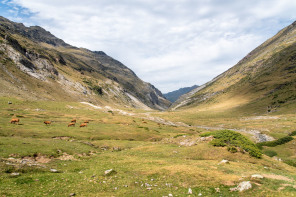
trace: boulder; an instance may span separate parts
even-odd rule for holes
[[[224,159],[218,163],[218,165],[225,164],[229,164],[229,161],[228,160],[224,160]]]
[[[50,169],[50,172],[54,173],[58,173],[59,171],[55,169]]]
[[[21,174],[19,173],[13,172],[15,173],[11,173],[11,176],[19,176]]]
[[[116,171],[112,169],[108,169],[110,170],[107,170],[103,173],[107,176],[109,176],[116,173]]]
[[[237,191],[241,192],[252,188],[252,183],[251,185],[250,181],[244,181],[240,183],[239,184],[238,186],[234,188],[230,188],[230,191]]]

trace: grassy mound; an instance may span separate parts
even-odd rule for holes
[[[224,147],[227,146],[228,150],[233,153],[238,151],[238,149],[248,152],[252,156],[257,158],[261,158],[262,154],[261,150],[250,140],[241,134],[230,130],[218,130],[220,131],[209,132],[202,134],[203,137],[212,135],[215,139],[213,141],[209,142],[214,146]]]

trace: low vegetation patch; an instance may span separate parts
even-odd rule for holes
[[[271,150],[267,150],[263,152],[264,154],[270,157],[273,157],[277,155],[277,153],[275,151]]]
[[[257,158],[261,158],[262,154],[262,151],[250,140],[241,134],[233,131],[227,130],[218,130],[220,131],[208,132],[203,134],[200,136],[204,137],[212,135],[215,139],[210,142],[213,146],[223,147],[227,146],[228,151],[232,152],[233,153],[237,152],[239,150],[249,152],[250,155]]]
[[[87,84],[91,90],[93,90],[96,94],[101,95],[103,95],[103,91],[102,87],[99,86],[94,84],[94,82],[88,79],[84,78],[83,77],[83,82]]]
[[[262,146],[274,147],[280,145],[284,144],[293,140],[294,138],[290,136],[287,136],[283,137],[273,141],[269,141],[258,143],[257,142],[257,146],[261,149],[262,149]]]
[[[296,130],[292,132],[288,135],[291,136],[296,136]]]
[[[296,162],[291,160],[287,160],[283,162],[291,166],[296,167]]]

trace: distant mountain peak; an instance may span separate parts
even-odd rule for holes
[[[196,85],[192,85],[194,86],[181,88],[180,89],[170,92],[163,94],[165,97],[166,98],[173,103],[174,102],[178,100],[178,98],[179,98],[183,95],[200,86]]]

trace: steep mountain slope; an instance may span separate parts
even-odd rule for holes
[[[163,94],[165,97],[166,98],[173,103],[174,102],[181,96],[184,94],[185,94],[198,87],[197,85],[192,85],[194,86],[181,88],[180,89],[170,92]]]
[[[96,103],[111,103],[130,106],[147,109],[149,108],[163,110],[169,106],[170,102],[163,97],[161,92],[149,83],[144,82],[136,76],[136,74],[120,62],[112,58],[101,51],[91,51],[86,49],[73,47],[62,40],[54,36],[49,32],[38,26],[26,27],[22,24],[12,22],[0,16],[0,58],[1,86],[0,95],[16,96],[31,99],[65,100],[70,101],[90,101]]]
[[[296,22],[282,30],[272,38],[268,40],[251,52],[234,66],[211,81],[193,90],[187,94],[182,96],[177,102],[172,105],[171,110],[182,108],[200,110],[221,110],[219,111],[230,110],[239,111],[248,114],[259,114],[277,112],[281,113],[288,112],[295,112],[294,108],[296,99]]]

